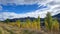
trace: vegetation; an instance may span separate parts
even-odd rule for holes
[[[17,20],[15,25],[18,27],[20,27],[20,20]]]
[[[48,12],[46,16],[45,23],[46,30],[50,31],[54,30],[52,31],[58,31],[59,29],[59,24],[57,20],[58,19],[53,19],[50,13]]]
[[[52,29],[54,31],[59,31],[59,24],[56,18],[53,22]]]
[[[58,25],[60,25],[58,21],[56,20],[58,19],[53,19],[51,15],[52,14],[48,12],[45,19],[44,20],[45,25],[42,29],[41,23],[39,15],[38,18],[32,21],[29,19],[25,20],[27,21],[22,23],[20,20],[15,21],[17,22],[11,22],[10,24],[9,19],[5,20],[6,23],[0,23],[0,34],[60,34],[59,31],[60,29],[59,28],[60,26]],[[6,24],[7,23],[9,24]]]
[[[9,19],[6,19],[5,22],[8,23],[10,22]]]

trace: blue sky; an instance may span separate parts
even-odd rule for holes
[[[3,8],[2,12],[7,12],[5,11],[10,12],[21,13],[19,14],[24,13],[30,12],[40,9],[47,8],[47,6],[45,6],[41,5],[40,8],[38,4],[26,5],[11,5],[7,4],[9,5],[0,5],[3,7],[2,10]]]
[[[52,16],[60,13],[60,0],[0,0],[0,20],[4,20],[8,18],[11,19],[16,18],[20,18],[24,17],[22,18],[26,17],[30,16],[28,17],[33,17],[37,18],[39,15],[41,18],[45,18],[47,13],[47,12],[51,12]]]

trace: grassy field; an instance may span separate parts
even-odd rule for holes
[[[13,26],[9,24],[4,23],[0,23],[0,34],[40,34],[40,32],[38,31],[33,30],[24,28],[20,28],[16,26]],[[41,33],[42,33],[42,32],[41,31]]]
[[[24,28],[20,28],[16,26],[10,25],[12,24],[0,23],[0,34],[60,34],[58,31],[58,33],[56,32],[52,33],[54,32],[48,32],[43,29],[39,30],[41,31],[35,30]]]

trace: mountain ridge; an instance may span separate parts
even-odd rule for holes
[[[15,22],[17,20],[21,20],[19,21],[25,22],[27,20],[25,19],[30,19],[32,21],[37,18],[33,17],[26,17],[24,18],[18,18],[10,19],[9,18],[10,22]],[[55,20],[57,18],[59,22],[60,20],[60,12],[59,14],[52,16]],[[40,18],[42,22],[43,21],[44,21],[45,18]]]

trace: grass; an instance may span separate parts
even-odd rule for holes
[[[19,28],[16,26],[12,26],[14,25],[4,23],[0,23],[0,34],[53,34],[51,32],[47,32],[43,30],[39,31],[30,29],[24,28]],[[60,34],[60,33],[56,33],[56,34]]]

